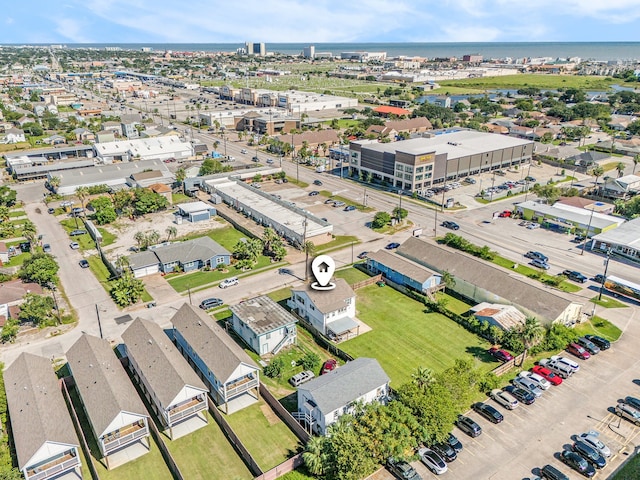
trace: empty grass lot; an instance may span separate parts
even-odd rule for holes
[[[371,277],[367,273],[363,271],[358,268],[352,267],[341,269],[342,270],[337,270],[334,275],[338,278],[342,278],[346,281],[351,285],[355,283],[360,282]]]
[[[263,471],[273,468],[298,452],[301,447],[297,438],[274,412],[262,400],[225,418]]]
[[[92,238],[87,232],[86,234],[70,237],[70,242],[73,241],[78,242],[81,250],[94,249],[96,248],[95,243]],[[97,230],[101,233],[103,240],[100,246],[105,247],[115,242],[116,236],[99,226]],[[65,219],[60,222],[63,227],[68,233],[76,229],[76,223],[74,219]],[[78,225],[77,229],[86,230],[84,223],[80,220],[78,220]]]
[[[340,344],[340,348],[355,357],[373,357],[378,360],[396,387],[408,381],[413,371],[419,366],[427,367],[439,372],[453,365],[455,359],[473,355],[478,359],[482,370],[488,371],[496,366],[485,352],[490,346],[488,342],[472,334],[451,320],[438,313],[424,313],[425,306],[388,287],[379,287],[374,284],[357,290],[356,308],[358,318],[371,327],[372,331]]]
[[[214,419],[209,414],[209,424],[193,432],[174,441],[165,440],[166,445],[184,477],[190,480],[248,480],[253,478],[250,472],[233,448]],[[128,478],[155,478],[149,475],[137,477],[125,477]]]

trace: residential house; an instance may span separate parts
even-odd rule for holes
[[[276,302],[266,295],[262,295],[241,302],[230,307],[232,313],[231,324],[234,330],[247,344],[253,350],[260,355],[277,354],[283,347],[294,344],[297,340],[296,318],[288,312]]]
[[[415,262],[441,273],[448,272],[453,278],[454,282],[450,288],[458,294],[477,303],[485,302],[509,304],[513,305],[526,315],[535,317],[544,324],[559,323],[570,325],[580,320],[582,312],[582,304],[571,298],[566,298],[562,292],[548,289],[521,275],[514,275],[509,271],[468,254],[415,237],[410,237],[397,250],[398,254]]]
[[[330,372],[303,384],[298,389],[297,395],[298,407],[297,416],[302,420],[317,434],[326,435],[330,426],[338,421],[339,417],[348,413],[353,413],[356,403],[367,404],[375,402],[386,403],[389,395],[389,378],[376,359],[372,358],[360,357]]]
[[[634,175],[625,175],[618,178],[610,178],[606,180],[604,184],[599,186],[599,189],[602,196],[619,199],[625,199],[637,195],[640,191],[640,176]]]
[[[9,250],[5,243],[4,242],[0,242],[0,266],[9,262],[10,257]]]
[[[594,166],[599,163],[611,158],[611,155],[607,153],[593,150],[583,152],[567,157],[565,161],[574,165],[587,168]]]
[[[613,204],[589,199],[585,197],[574,196],[570,197],[560,197],[554,206],[566,205],[587,210],[588,212],[592,211],[608,215],[612,215],[614,213],[615,205]]]
[[[178,349],[196,369],[201,378],[209,388],[212,395],[217,404],[224,404],[226,413],[229,413],[229,403],[242,396],[242,402],[237,403],[237,407],[243,408],[259,400],[259,369],[246,353],[225,330],[220,327],[212,318],[203,311],[185,302],[170,320],[173,326],[173,337]]]
[[[637,118],[633,115],[613,114],[608,122],[607,126],[617,131],[623,131],[627,129],[630,123],[634,122]]]
[[[23,130],[16,128],[11,128],[6,130],[4,136],[4,143],[13,144],[26,141],[25,133]]]
[[[421,293],[426,293],[430,294],[436,291],[444,289],[445,285],[442,281],[442,275],[410,260],[385,250],[381,250],[368,253],[366,263],[367,269],[374,274],[382,274],[387,279],[401,286],[406,287]]]
[[[359,326],[355,320],[356,312],[356,295],[350,285],[343,278],[335,278],[335,289],[324,291],[319,291],[312,288],[308,284],[298,289],[292,289],[291,296],[288,302],[288,306],[317,330],[324,335],[332,339],[349,337],[353,330],[357,330]]]
[[[94,133],[89,130],[85,128],[80,127],[73,130],[72,133],[74,133],[76,137],[76,140],[80,142],[90,142],[95,141],[95,137]]]
[[[109,456],[127,449],[127,454],[118,456],[130,461],[149,451],[151,446],[149,436],[148,413],[120,361],[116,356],[108,341],[84,333],[72,346],[67,353],[68,365],[83,407],[102,456],[110,468]],[[135,445],[143,445],[143,449],[135,448]]]
[[[43,291],[42,287],[36,283],[24,282],[20,279],[16,279],[1,283],[0,286],[0,316],[5,316],[6,319],[11,317],[10,311],[12,306],[19,306],[23,301],[26,294],[31,293],[41,295]]]
[[[142,117],[138,114],[120,114],[122,136],[128,139],[136,139],[140,137],[139,130],[138,132],[137,126],[142,124]]]
[[[170,273],[177,269],[186,272],[203,268],[207,266],[214,268],[219,264],[229,265],[231,261],[231,253],[209,237],[205,236],[194,239],[180,242],[159,244],[151,247],[146,251],[133,254],[129,256],[129,265],[136,278],[156,273]]]
[[[66,474],[75,474],[74,478],[82,478],[79,444],[69,412],[61,391],[60,384],[54,372],[49,359],[23,352],[4,372],[4,384],[13,440],[18,467],[26,480],[37,480],[61,477]]]
[[[206,412],[208,406],[207,395],[208,389],[189,365],[161,328],[155,322],[136,318],[122,334],[125,352],[129,363],[129,368],[162,425],[169,430],[169,437],[174,439],[208,424]]]
[[[394,116],[398,117],[409,116],[411,113],[411,111],[403,108],[384,105],[372,109],[374,112],[381,116],[389,117],[390,116]]]
[[[172,188],[166,184],[162,183],[155,183],[148,186],[151,191],[164,197],[165,197],[170,205],[172,204]]]
[[[511,305],[496,304],[487,302],[481,302],[470,309],[476,319],[482,322],[487,322],[505,331],[523,324],[527,317],[515,307]]]

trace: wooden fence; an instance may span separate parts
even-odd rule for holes
[[[302,453],[299,453],[294,456],[286,460],[280,464],[268,471],[256,476],[254,480],[274,480],[294,470],[303,464]]]
[[[367,286],[382,280],[382,274],[379,274],[374,276],[356,283],[352,284],[351,283],[351,288],[354,290]]]
[[[500,376],[507,372],[512,368],[522,366],[525,360],[526,356],[526,352],[524,352],[510,360],[511,361],[506,362],[492,370],[492,371],[496,376]]]

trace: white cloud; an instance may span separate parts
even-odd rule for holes
[[[15,20],[11,17],[6,17],[4,22],[6,25],[10,25],[14,24]]]
[[[77,43],[91,43],[94,41],[84,33],[89,30],[85,24],[78,20],[70,18],[57,18],[53,20],[56,25],[55,31],[62,36],[65,40]]]

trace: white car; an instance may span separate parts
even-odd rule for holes
[[[595,449],[603,456],[607,458],[611,457],[611,452],[609,448],[598,438],[600,432],[594,431],[589,431],[579,435],[578,438],[579,440],[584,442],[591,446]]]
[[[224,289],[228,287],[238,285],[239,281],[238,281],[237,277],[232,277],[222,281],[219,285],[219,287]]]
[[[569,378],[574,372],[573,368],[567,364],[561,362],[557,359],[541,359],[538,363],[542,366],[550,370],[559,376],[563,379]]]
[[[547,390],[551,387],[551,383],[543,377],[538,374],[527,371],[524,371],[519,374],[522,377],[528,378],[536,384],[540,388],[543,390]]]
[[[509,410],[512,410],[518,407],[519,403],[517,399],[512,395],[508,392],[500,389],[493,389],[490,394],[491,398],[504,407]]]
[[[560,363],[568,366],[575,372],[579,371],[580,367],[576,362],[572,360],[565,357],[559,356],[553,356],[549,358],[556,361]]]
[[[429,448],[423,447],[418,450],[418,454],[421,460],[429,470],[431,470],[434,474],[439,475],[445,473],[447,470],[447,465],[445,461],[435,452]]]

